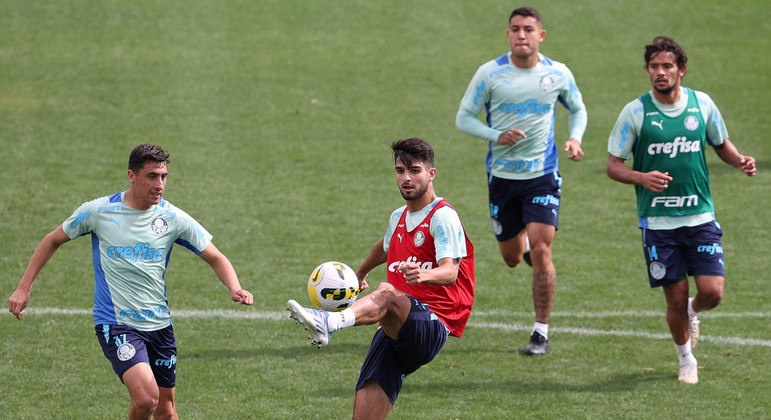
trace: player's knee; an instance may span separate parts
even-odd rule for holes
[[[716,290],[711,290],[704,293],[700,293],[699,302],[704,308],[703,310],[708,310],[714,308],[719,305],[722,299],[722,290]]]
[[[667,305],[669,310],[676,313],[687,313],[688,297],[687,293],[682,295],[676,296],[672,296],[667,299]]]
[[[393,285],[387,282],[383,282],[378,285],[378,286],[375,291],[375,292],[380,293],[390,294],[394,294],[398,291],[397,290]]]
[[[144,415],[146,417],[148,417],[154,413],[158,405],[158,394],[154,395],[151,393],[143,393],[140,395],[136,395],[132,397],[132,410],[136,413]]]
[[[507,266],[513,268],[517,266],[522,260],[522,255],[507,254],[503,254],[505,255],[502,255],[503,259]]]
[[[535,258],[551,258],[551,244],[542,242],[531,244],[531,255]]]

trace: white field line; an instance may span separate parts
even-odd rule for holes
[[[665,308],[660,311],[613,311],[591,312],[580,311],[574,312],[552,312],[550,316],[568,318],[572,317],[579,318],[588,318],[637,317],[652,317],[656,318],[665,316]],[[704,314],[706,319],[711,318],[760,318],[767,317],[771,318],[771,312],[743,312],[739,313],[723,312],[719,310],[715,310]],[[533,312],[515,312],[503,310],[491,310],[487,311],[472,311],[472,317],[478,316],[527,317],[531,318],[534,316]]]
[[[225,310],[175,310],[171,312],[173,317],[186,318],[211,318],[242,319],[281,320],[289,318],[286,312],[280,311],[247,311]],[[494,329],[508,331],[528,331],[532,330],[532,325],[516,324],[507,324],[495,322],[485,322],[477,321],[478,318],[487,316],[510,317],[521,317],[532,318],[532,313],[521,312],[491,311],[481,311],[473,314],[468,326],[473,328]],[[666,333],[652,333],[641,331],[591,329],[553,326],[549,330],[553,332],[592,336],[604,336],[637,337],[653,339],[671,339],[670,335]],[[552,313],[552,316],[586,318],[619,317],[663,317],[664,313],[627,311],[615,312],[594,312]],[[771,340],[734,337],[721,337],[702,335],[700,341],[728,344],[771,347]],[[91,309],[37,308],[27,308],[24,313],[28,315],[91,315]],[[746,317],[770,317],[769,313],[723,313],[715,311],[707,316],[711,318],[716,316],[741,318]]]

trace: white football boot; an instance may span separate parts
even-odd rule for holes
[[[698,369],[697,364],[689,364],[680,367],[678,379],[680,382],[688,384],[696,384],[698,381]]]
[[[329,314],[325,311],[320,311],[308,308],[302,307],[299,303],[294,300],[287,301],[287,309],[290,313],[290,317],[303,326],[305,330],[309,332],[309,338],[312,344],[320,348],[328,344],[331,334],[328,322]]]

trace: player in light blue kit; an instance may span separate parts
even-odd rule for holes
[[[557,226],[561,194],[561,179],[558,169],[558,150],[555,140],[555,114],[557,101],[569,110],[569,138],[564,147],[569,159],[579,162],[583,156],[581,141],[587,122],[587,112],[572,73],[566,66],[539,53],[539,46],[546,36],[539,11],[526,7],[514,10],[510,15],[507,36],[512,51],[480,66],[473,77],[461,102],[456,118],[456,125],[463,132],[487,141],[489,145],[487,164],[490,210],[493,228],[504,261],[511,267],[517,266],[523,258],[534,268],[532,289],[535,313],[535,322],[525,354],[542,355],[548,351],[548,325],[556,283],[556,273],[550,252]],[[487,125],[476,118],[484,108]]]
[[[166,183],[169,154],[154,144],[141,144],[131,151],[128,174],[130,188],[125,191],[84,203],[61,225],[44,237],[37,248],[16,290],[9,299],[9,311],[19,319],[30,298],[30,292],[37,275],[61,245],[80,236],[91,234],[95,280],[93,314],[96,334],[105,355],[111,361],[114,370],[128,389],[131,399],[129,419],[177,418],[175,406],[176,348],[164,277],[173,245],[178,244],[191,250],[210,265],[219,279],[227,286],[233,301],[248,305],[253,304],[253,296],[241,287],[233,266],[211,241],[212,235],[186,213],[162,198]]]
[[[716,307],[722,298],[724,281],[724,260],[721,239],[722,231],[715,218],[705,151],[707,145],[711,145],[721,159],[750,176],[756,175],[755,158],[740,154],[729,138],[725,124],[717,107],[707,94],[684,87],[681,82],[687,68],[687,55],[681,46],[669,37],[656,37],[645,49],[645,67],[652,84],[652,89],[626,105],[619,116],[608,141],[607,175],[616,181],[635,185],[643,244],[650,286],[662,287],[667,303],[667,318],[680,364],[678,380],[690,384],[698,383],[697,361],[690,350],[696,345],[699,333],[698,313]],[[693,276],[697,291],[695,298],[689,298],[688,274]],[[633,157],[632,169],[623,163]]]

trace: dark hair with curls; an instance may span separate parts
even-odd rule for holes
[[[668,51],[675,55],[677,67],[681,69],[687,66],[687,56],[683,48],[671,38],[663,36],[658,36],[653,39],[651,44],[645,46],[644,60],[645,58],[646,68],[652,58],[659,53]]]

